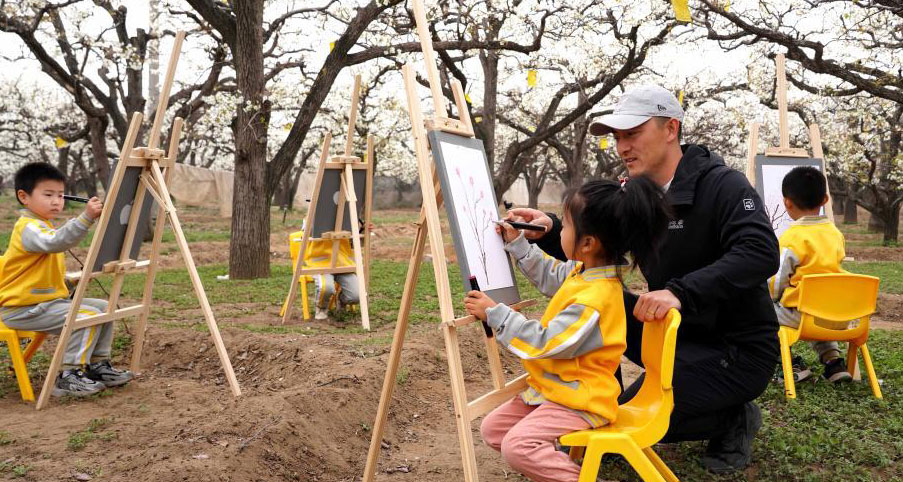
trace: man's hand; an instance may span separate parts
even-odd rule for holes
[[[90,198],[86,205],[85,213],[91,220],[95,220],[101,215],[103,207],[103,203],[97,196]]]
[[[493,300],[484,293],[480,291],[469,291],[464,300],[466,310],[469,314],[474,316],[481,320],[485,321],[487,317],[486,313],[486,309],[496,306],[498,303]]]
[[[670,290],[662,290],[654,291],[640,295],[634,309],[633,313],[636,319],[642,322],[653,322],[662,321],[666,316],[669,309],[674,308],[680,310],[681,306],[680,301]]]
[[[515,208],[508,211],[505,220],[517,221],[540,225],[545,227],[545,232],[525,230],[524,233],[526,239],[533,240],[537,240],[543,237],[547,232],[551,230],[553,226],[553,222],[551,218],[543,212],[539,210],[528,208]]]

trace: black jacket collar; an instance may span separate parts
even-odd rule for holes
[[[725,165],[723,159],[718,155],[711,152],[706,146],[690,144],[681,145],[683,154],[668,192],[669,197],[672,205],[693,205],[697,181],[706,173],[715,167]]]

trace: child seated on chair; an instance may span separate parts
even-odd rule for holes
[[[83,213],[62,225],[54,226],[53,221],[62,211],[64,205],[65,175],[52,165],[45,163],[30,163],[19,169],[15,175],[15,190],[18,202],[25,207],[13,229],[0,271],[0,317],[8,328],[57,334],[61,332],[71,305],[65,281],[64,252],[78,244],[86,235],[103,208],[102,202],[94,196],[90,199]],[[132,373],[111,367],[110,361],[113,332],[113,322],[80,329],[72,333],[62,361],[62,370],[52,390],[52,396],[88,396],[109,387],[122,385],[132,380]],[[107,311],[107,300],[85,299],[79,309],[79,317],[93,316]]]
[[[322,274],[314,276],[316,291],[315,319],[322,320],[327,318],[330,301],[336,294],[336,283],[341,288],[336,299],[336,312],[341,312],[346,306],[359,303],[358,280],[356,273],[343,273],[341,274]],[[306,268],[323,268],[331,266],[333,240],[309,240],[303,257]],[[338,242],[337,266],[354,266],[355,262],[350,239],[343,239]],[[304,223],[302,223],[302,233],[304,229]]]
[[[557,438],[570,432],[603,426],[615,421],[621,389],[615,375],[626,347],[626,319],[619,266],[630,251],[634,264],[651,258],[666,232],[669,215],[663,191],[647,178],[637,176],[623,186],[611,181],[590,181],[565,197],[561,246],[570,261],[563,263],[546,255],[509,225],[505,225],[503,233],[507,250],[515,259],[520,270],[542,293],[552,298],[541,320],[532,320],[478,291],[470,291],[465,299],[466,310],[495,329],[497,341],[523,360],[529,388],[487,415],[481,426],[482,439],[491,447],[500,451],[507,464],[534,481],[577,481],[580,469],[565,453],[556,449]]]
[[[817,168],[806,166],[793,168],[782,181],[782,193],[787,214],[794,221],[779,239],[781,254],[779,271],[768,281],[779,323],[782,325],[797,328],[802,317],[797,309],[799,298],[798,286],[803,276],[815,274],[842,273],[841,263],[845,256],[843,235],[827,217],[819,213],[828,200],[825,176]],[[835,383],[852,379],[836,342],[819,342],[810,343],[824,367],[822,377]],[[796,356],[792,360],[795,381],[799,382],[810,378],[813,374],[800,357]]]

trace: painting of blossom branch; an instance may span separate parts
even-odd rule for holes
[[[459,229],[465,259],[458,259],[462,270],[471,275],[476,276],[482,290],[486,291],[515,286],[509,261],[501,236],[496,233],[494,221],[499,220],[498,209],[494,200],[492,181],[482,150],[444,142],[439,143],[443,155],[444,167],[449,183],[449,192],[442,192],[455,208],[455,212],[449,212],[449,216],[455,218]]]

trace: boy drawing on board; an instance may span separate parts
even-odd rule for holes
[[[781,256],[779,271],[768,281],[779,323],[784,326],[799,327],[801,316],[797,309],[799,298],[798,286],[803,276],[807,275],[845,272],[840,265],[845,256],[844,236],[827,217],[820,214],[822,208],[828,201],[825,176],[818,169],[808,166],[801,166],[793,169],[783,178],[782,191],[787,214],[793,221],[779,239]],[[833,383],[848,381],[852,379],[836,342],[812,342],[811,346],[817,353],[824,368],[822,377]],[[813,374],[800,357],[796,356],[792,360],[795,381],[799,382],[811,378]]]
[[[15,189],[17,200],[24,207],[10,237],[8,248],[0,259],[0,318],[8,328],[57,334],[61,332],[71,304],[65,281],[64,252],[78,244],[85,236],[102,211],[103,204],[96,196],[90,199],[83,213],[61,225],[54,225],[53,220],[61,214],[64,205],[65,175],[52,165],[45,163],[30,163],[19,169],[15,175]],[[73,333],[65,352],[61,371],[52,391],[52,396],[88,396],[106,388],[127,384],[133,377],[132,372],[115,369],[110,362],[111,349],[113,338],[113,322],[82,328]],[[96,299],[85,299],[79,310],[79,318],[107,312],[108,301]]]

